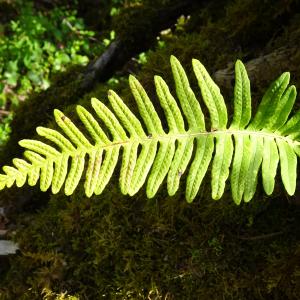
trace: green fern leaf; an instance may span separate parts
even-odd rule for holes
[[[133,196],[146,184],[146,193],[149,198],[154,197],[165,179],[169,195],[174,195],[179,188],[182,176],[186,171],[186,198],[189,203],[194,200],[211,165],[212,198],[216,200],[221,198],[225,190],[227,179],[230,178],[232,197],[236,204],[250,201],[255,193],[260,170],[261,170],[263,187],[267,195],[272,194],[275,184],[275,177],[279,166],[283,184],[288,194],[293,195],[296,189],[297,169],[297,158],[300,154],[300,110],[290,117],[296,97],[296,88],[289,85],[290,73],[283,73],[267,90],[252,120],[250,82],[246,70],[242,62],[238,60],[235,66],[236,80],[234,90],[234,113],[230,124],[224,99],[219,89],[199,60],[193,60],[193,69],[205,104],[210,114],[210,127],[206,124],[200,104],[190,86],[187,75],[177,58],[171,56],[171,65],[175,86],[177,102],[165,81],[157,75],[154,79],[158,99],[163,109],[168,127],[167,131],[163,128],[161,120],[146,92],[138,80],[131,75],[129,79],[129,84],[140,113],[141,118],[136,117],[119,96],[113,91],[107,92],[111,108],[94,98],[91,101],[95,114],[91,113],[81,106],[77,106],[77,113],[89,136],[85,136],[73,122],[58,109],[53,112],[60,131],[42,127],[37,127],[37,133],[52,144],[34,140],[22,140],[18,143],[25,148],[24,159],[13,159],[13,166],[4,166],[0,179],[0,190],[15,184],[20,188],[27,181],[30,186],[36,185],[39,179],[41,191],[46,191],[51,187],[52,193],[58,193],[64,184],[64,191],[67,196],[72,194],[85,175],[84,187],[87,197],[101,194],[113,175],[121,153],[122,154],[119,181],[122,194]],[[99,118],[105,127],[100,127]]]

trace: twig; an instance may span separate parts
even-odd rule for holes
[[[63,18],[62,23],[63,23],[73,32],[77,35],[79,36],[83,36],[83,34],[78,30],[65,18]],[[93,41],[99,41],[95,38],[90,36],[88,36],[88,40],[89,39]]]
[[[0,115],[8,115],[11,113],[9,111],[3,110],[0,109]]]
[[[267,234],[266,234],[255,236],[239,236],[238,238],[242,240],[251,240],[249,241],[258,240],[272,238],[272,237],[280,235],[284,233],[284,231],[280,231],[278,232]]]

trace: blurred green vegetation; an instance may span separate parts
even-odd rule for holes
[[[32,92],[38,92],[49,88],[53,74],[64,71],[71,65],[87,65],[92,52],[94,55],[104,50],[108,42],[99,42],[95,37],[95,32],[87,29],[84,24],[83,19],[78,17],[76,10],[65,7],[55,7],[50,10],[38,10],[34,5],[33,1],[24,1],[20,0],[14,2],[14,7],[17,7],[17,14],[15,18],[4,24],[0,24],[0,108],[8,113],[14,110],[18,105],[20,101],[25,101]],[[0,135],[0,144],[3,144],[9,136],[9,122],[12,118],[11,116],[3,120]]]

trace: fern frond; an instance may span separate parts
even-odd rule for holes
[[[199,60],[193,60],[193,67],[204,102],[210,114],[210,129],[206,129],[205,119],[199,102],[190,86],[186,73],[178,60],[172,55],[171,64],[178,104],[165,81],[159,76],[154,77],[157,95],[164,112],[168,127],[166,131],[153,105],[139,81],[133,76],[129,76],[129,84],[140,113],[141,118],[136,117],[119,96],[113,91],[107,92],[111,109],[95,98],[91,99],[94,115],[81,106],[77,106],[77,114],[90,136],[85,136],[73,122],[58,109],[53,112],[60,131],[42,127],[37,127],[37,133],[51,142],[51,146],[44,142],[33,140],[22,140],[18,143],[25,148],[24,159],[13,159],[13,167],[3,166],[4,174],[0,174],[0,189],[16,184],[20,188],[27,181],[32,187],[39,179],[41,191],[45,191],[51,187],[53,193],[58,193],[64,184],[64,191],[66,195],[72,194],[84,175],[84,188],[87,196],[100,195],[113,175],[120,154],[122,153],[119,181],[122,194],[134,195],[146,184],[146,193],[149,198],[154,197],[165,178],[169,195],[174,195],[178,190],[183,172],[187,172],[186,181],[186,198],[188,202],[193,201],[211,164],[212,199],[220,199],[224,193],[227,179],[230,177],[232,196],[236,204],[250,201],[255,194],[259,173],[261,169],[263,187],[267,195],[272,194],[275,184],[275,178],[279,164],[283,184],[288,194],[293,195],[296,189],[297,165],[297,158],[300,154],[300,110],[290,117],[296,97],[296,88],[289,85],[290,74],[286,72],[273,82],[264,95],[252,120],[250,83],[246,70],[242,62],[238,60],[235,66],[234,109],[232,122],[228,125],[228,114],[224,99],[219,89]],[[101,128],[98,118],[106,128]]]

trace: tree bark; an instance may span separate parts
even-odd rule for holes
[[[131,14],[123,17],[128,18],[128,23],[131,24],[129,28],[122,28],[116,29],[118,36],[118,30],[120,35],[116,41],[112,42],[108,48],[101,56],[88,66],[87,70],[83,76],[83,80],[81,86],[82,90],[90,90],[96,82],[108,80],[115,72],[117,70],[121,69],[131,58],[148,49],[155,43],[157,37],[162,30],[168,28],[174,24],[180,15],[192,12],[195,6],[203,5],[204,1],[186,0],[188,1],[180,1],[171,6],[159,8],[159,9],[147,7],[139,9],[133,10]]]
[[[264,84],[268,85],[285,71],[288,71],[292,73],[299,68],[299,56],[300,52],[298,47],[284,47],[275,50],[275,51],[261,56],[257,58],[251,60],[245,63],[245,66],[252,86],[262,85]],[[225,89],[232,90],[234,85],[234,64],[232,63],[228,68],[216,71],[213,76],[218,85]]]

